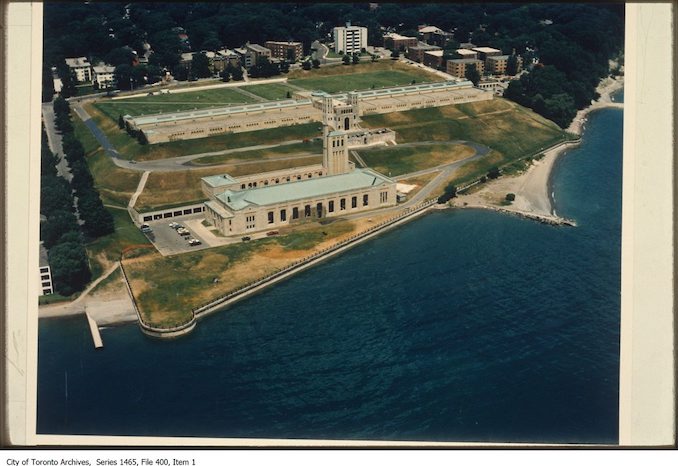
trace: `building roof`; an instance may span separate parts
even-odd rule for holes
[[[501,55],[497,56],[491,56],[486,58],[491,61],[495,61],[502,60],[500,61],[507,60],[508,60],[509,56],[510,55]]]
[[[460,55],[469,55],[477,56],[477,52],[472,50],[460,48],[455,51]]]
[[[450,62],[463,64],[476,63],[481,62],[482,64],[482,61],[477,59],[468,58],[466,59],[453,59],[448,61]]]
[[[425,44],[427,43],[420,42],[415,46],[411,46],[407,49],[410,50],[424,50],[422,51],[431,50],[441,50],[441,47],[433,45]]]
[[[461,43],[460,46],[461,49],[472,49],[476,47],[475,44],[468,42],[466,43]]]
[[[432,50],[430,51],[425,51],[425,54],[441,57],[443,56],[444,52],[443,50]]]
[[[246,47],[247,49],[252,50],[258,53],[263,53],[270,52],[270,49],[269,49],[258,44],[247,44]]]
[[[237,183],[237,180],[231,176],[227,174],[221,175],[215,175],[201,178],[203,181],[211,187],[217,187]]]
[[[218,213],[222,218],[232,218],[234,214],[232,214],[225,209],[218,202],[212,201],[208,201],[204,203],[214,211]]]
[[[114,66],[102,63],[99,63],[99,64],[93,67],[94,72],[98,74],[111,73],[115,72],[115,68]]]
[[[474,47],[473,50],[483,53],[494,53],[498,52],[501,53],[501,50],[489,47]]]
[[[394,40],[416,40],[416,38],[414,37],[404,36],[394,32],[390,32],[392,33],[388,33],[383,36],[385,38],[390,38]]]
[[[302,44],[301,42],[287,41],[272,41],[268,40],[270,41],[266,41],[266,44],[282,45],[295,46],[301,46]]]
[[[70,67],[75,67],[90,66],[90,62],[89,64],[87,57],[76,57],[74,58],[66,58],[65,60],[66,64]]]
[[[296,201],[307,199],[315,199],[328,195],[355,191],[375,186],[394,183],[390,179],[370,169],[356,169],[349,173],[309,179],[301,181],[262,187],[240,191],[227,191],[217,196],[218,200],[232,210],[241,210],[250,206],[260,206],[273,205],[285,202]]]
[[[440,34],[445,32],[439,28],[435,26],[424,26],[419,28],[419,32],[422,33],[433,33]]]
[[[182,53],[181,56],[181,61],[192,61],[193,55],[193,53]]]

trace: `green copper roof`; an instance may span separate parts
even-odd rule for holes
[[[228,190],[217,196],[218,200],[233,210],[241,210],[249,206],[263,206],[307,199],[314,199],[328,195],[345,193],[375,186],[393,184],[392,180],[370,169],[357,169],[346,174],[314,178],[300,181],[240,191],[232,191]]]
[[[201,178],[203,181],[211,187],[218,187],[232,184],[237,183],[237,180],[227,174],[221,175],[215,175]]]

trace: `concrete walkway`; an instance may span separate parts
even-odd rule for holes
[[[150,171],[145,171],[142,175],[135,192],[131,197],[128,203],[128,210],[133,209],[136,202],[139,196],[142,192],[144,188],[150,174]]]

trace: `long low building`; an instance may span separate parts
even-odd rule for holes
[[[164,142],[199,138],[224,134],[260,130],[313,122],[320,122],[322,118],[321,99],[328,94],[321,92],[314,92],[309,99],[293,99],[271,102],[215,108],[211,109],[132,117],[128,115],[124,117],[132,128],[143,131],[150,144]],[[442,82],[352,92],[332,95],[334,99],[347,101],[351,95],[360,102],[360,115],[410,110],[434,106],[439,106],[493,99],[492,93],[476,88],[468,81],[446,81]]]

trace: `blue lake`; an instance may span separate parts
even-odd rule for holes
[[[591,114],[581,146],[560,157],[551,182],[558,214],[577,220],[577,228],[553,227],[495,212],[466,210],[435,212],[365,244],[223,312],[200,321],[194,333],[173,341],[156,341],[143,336],[134,324],[102,330],[105,349],[95,352],[84,317],[40,321],[39,346],[38,433],[293,438],[617,443],[619,362],[622,110],[607,109]]]

